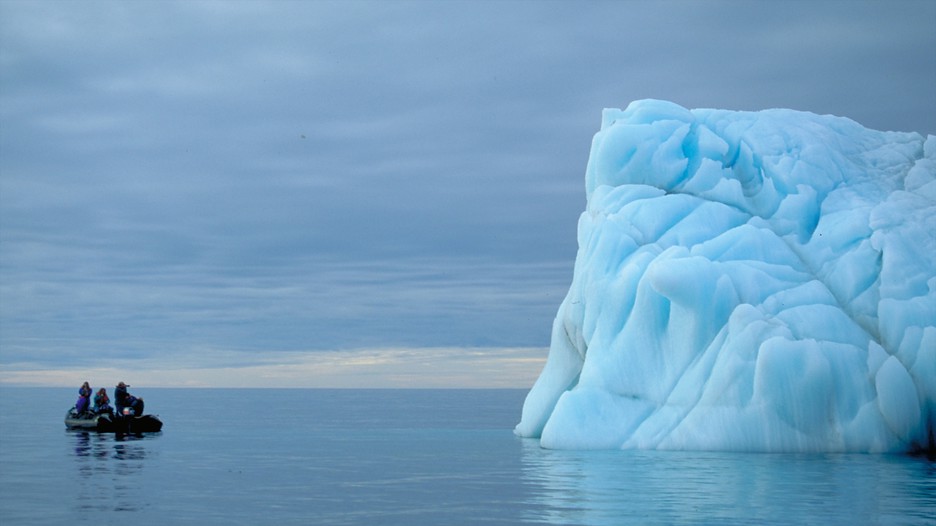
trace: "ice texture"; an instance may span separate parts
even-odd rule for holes
[[[632,448],[697,450],[897,452],[933,448],[936,423],[936,136],[869,130],[849,119],[782,109],[751,112],[685,108],[667,101],[645,100],[631,103],[626,110],[605,109],[586,169],[587,208],[578,221],[578,249],[572,283],[554,321],[547,364],[526,399],[516,434],[539,439],[546,448]]]

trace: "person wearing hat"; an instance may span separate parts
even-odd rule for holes
[[[116,410],[118,415],[124,415],[124,408],[130,408],[135,416],[139,416],[143,414],[144,406],[143,399],[132,396],[127,392],[127,388],[129,385],[121,381],[116,387],[114,393]]]
[[[114,402],[117,414],[122,416],[124,407],[128,407],[127,399],[129,395],[127,391],[127,385],[122,381],[116,385],[114,392]]]
[[[75,407],[78,414],[88,411],[90,408],[90,398],[92,391],[89,382],[85,381],[79,389],[79,397],[76,403]]]
[[[113,414],[113,409],[110,405],[110,401],[105,388],[101,387],[98,391],[94,398],[93,412],[97,414],[109,413]]]

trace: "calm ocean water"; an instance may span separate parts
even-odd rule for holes
[[[919,457],[866,455],[776,455],[637,452],[562,452],[541,450],[535,441],[519,439],[512,434],[526,390],[308,390],[130,389],[146,399],[147,412],[159,414],[166,426],[160,434],[118,439],[113,435],[65,431],[63,417],[77,389],[0,388],[0,525],[83,524],[349,524],[572,524],[593,525],[650,524],[936,524],[936,462]]]

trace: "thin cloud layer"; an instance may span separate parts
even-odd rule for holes
[[[602,108],[648,97],[671,99],[685,106],[754,109],[779,106],[846,116],[875,128],[936,133],[936,9],[931,2],[545,2],[5,2],[0,7],[0,364],[7,372],[94,366],[119,359],[147,365],[221,348],[241,356],[377,348],[542,348],[548,344],[550,323],[571,279],[578,216],[584,206],[583,171]]]
[[[544,366],[546,348],[424,348],[395,348],[281,353],[275,352],[257,353],[247,360],[239,353],[202,349],[198,359],[152,359],[135,361],[132,366],[104,365],[0,371],[0,385],[72,387],[77,378],[95,385],[112,385],[125,380],[138,387],[242,387],[323,388],[527,388],[533,385],[537,373]]]

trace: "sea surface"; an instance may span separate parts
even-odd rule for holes
[[[58,524],[399,525],[569,524],[574,525],[697,524],[936,525],[936,462],[924,457],[892,455],[815,455],[613,451],[547,451],[534,442],[512,434],[526,390],[389,390],[177,389],[131,388],[131,393],[144,397],[148,413],[158,414],[165,424],[161,433],[135,436],[66,431],[62,418],[78,393],[76,389],[0,388],[0,525]]]

